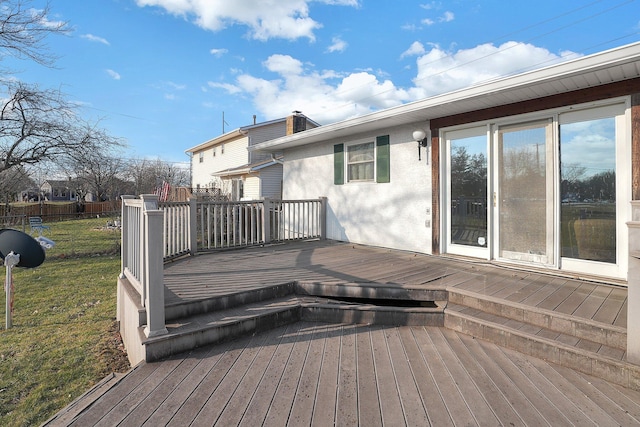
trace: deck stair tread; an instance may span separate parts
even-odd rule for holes
[[[594,353],[596,355],[613,359],[619,361],[624,361],[626,354],[624,350],[586,339],[577,337],[570,334],[556,331],[521,321],[483,311],[475,308],[449,303],[446,310],[464,314],[471,317],[503,326],[520,332],[526,334],[538,337],[545,340],[556,341],[558,344],[575,347],[577,351]]]
[[[223,310],[199,314],[183,318],[171,320],[166,323],[166,327],[168,331],[168,335],[163,335],[147,341],[159,340],[166,339],[173,335],[178,335],[235,322],[239,322],[251,318],[255,318],[267,314],[299,307],[300,303],[297,297],[293,295],[266,300],[244,305],[237,306]]]
[[[463,290],[449,288],[448,304],[451,309],[458,305],[476,309],[482,312],[497,315],[509,319],[522,322],[526,324],[546,330],[568,335],[587,341],[593,342],[617,349],[626,350],[627,344],[627,337],[626,328],[594,320],[542,308],[529,306],[515,302]],[[551,336],[556,336],[549,332],[542,332]]]

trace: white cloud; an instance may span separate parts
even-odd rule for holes
[[[563,56],[554,54],[545,49],[528,44],[515,42],[507,42],[499,46],[491,44],[484,44],[468,49],[464,49],[453,52],[448,52],[436,46],[417,59],[418,73],[414,80],[414,84],[424,92],[426,96],[442,93],[469,86],[489,80],[564,61],[570,58],[575,58],[577,54],[570,52],[563,52]]]
[[[107,69],[106,71],[109,76],[113,79],[115,80],[119,80],[121,79],[121,75],[115,71],[111,69]]]
[[[335,36],[332,40],[332,45],[326,50],[331,53],[334,52],[343,52],[347,49],[348,43],[344,41],[340,38]]]
[[[187,86],[184,84],[177,83],[170,81],[166,81],[164,84],[170,88],[174,90],[182,90],[186,89]]]
[[[403,58],[407,56],[413,56],[420,55],[425,53],[425,49],[422,43],[416,41],[412,43],[412,44],[406,51],[401,54],[401,58]]]
[[[313,0],[281,0],[268,2],[261,0],[198,0],[135,0],[139,7],[156,6],[164,9],[169,13],[192,20],[197,25],[208,30],[219,31],[233,25],[242,25],[249,28],[249,37],[263,41],[273,38],[293,39],[304,38],[315,40],[314,31],[322,27],[322,24],[314,20],[309,13],[309,4]],[[324,0],[324,4],[357,7],[360,3],[356,0]]]
[[[231,94],[251,97],[257,110],[268,119],[284,117],[294,110],[300,110],[313,119],[321,123],[330,123],[434,95],[451,91],[496,78],[566,60],[577,55],[568,51],[561,56],[529,44],[510,42],[497,46],[486,44],[467,49],[449,52],[435,46],[429,46],[428,51],[420,42],[414,42],[403,55],[417,55],[417,74],[413,80],[414,86],[407,88],[398,87],[391,79],[380,77],[386,73],[363,70],[347,73],[337,70],[314,70],[312,64],[305,64],[289,55],[273,55],[263,62],[264,67],[276,75],[272,78],[259,77],[245,73],[237,74],[233,83],[208,83],[210,89],[221,89]]]
[[[207,85],[211,88],[217,88],[222,89],[224,90],[230,94],[236,94],[242,92],[242,89],[237,86],[230,84],[226,83],[208,82]]]
[[[288,55],[274,54],[269,57],[263,64],[268,70],[277,73],[284,75],[296,75],[301,74],[303,70],[303,66],[302,62]]]
[[[217,49],[218,48],[214,48],[210,50],[210,52],[211,54],[219,58],[220,57],[229,52],[228,51],[228,50],[223,48]]]
[[[83,34],[85,35],[81,35],[81,38],[87,39],[87,40],[104,44],[108,46],[111,44],[104,38],[90,34]]]
[[[430,2],[432,3],[425,4],[421,4],[420,7],[424,9],[429,10],[437,8],[441,7],[440,6],[439,4],[435,2]]]
[[[449,22],[453,21],[455,17],[453,12],[447,11],[446,11],[443,16],[442,15],[439,19],[439,22]]]

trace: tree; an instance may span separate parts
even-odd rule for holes
[[[0,172],[16,167],[47,162],[59,163],[79,154],[94,152],[104,146],[118,145],[119,141],[109,136],[95,125],[87,123],[75,113],[77,106],[66,100],[64,94],[58,90],[42,89],[37,85],[5,78],[0,80],[0,152]],[[65,33],[67,27],[65,22],[52,22],[47,20],[48,6],[41,10],[30,8],[28,0],[0,0],[0,50],[17,58],[31,60],[46,66],[52,65],[53,57],[47,53],[44,41],[48,35]]]
[[[52,21],[48,20],[50,9],[47,3],[43,9],[30,8],[31,0],[0,0],[0,48],[3,52],[3,56],[10,55],[19,59],[27,59],[32,60],[42,65],[49,66],[53,65],[55,57],[48,53],[45,41],[47,37],[53,34],[65,34],[68,30],[68,24],[63,21]]]
[[[174,163],[164,161],[160,159],[150,160],[146,158],[141,160],[134,160],[129,163],[128,172],[128,176],[134,181],[135,195],[146,194],[153,193],[158,186],[165,182],[169,183],[172,188],[183,186],[188,186],[190,182],[189,171],[183,167],[181,167]]]
[[[79,200],[84,200],[89,192],[96,201],[116,200],[122,193],[121,188],[124,181],[123,178],[126,174],[126,165],[121,156],[108,145],[101,145],[101,140],[94,142],[95,151],[80,150],[66,157],[67,161],[62,166],[63,171],[75,185],[74,189]]]
[[[36,87],[19,82],[5,84],[5,101],[0,104],[0,172],[14,167],[47,162],[58,163],[74,157],[82,157],[86,154],[95,152],[106,146],[118,145],[119,141],[109,135],[103,130],[82,121],[73,111],[74,106],[66,101],[61,93],[51,90],[40,90]]]
[[[5,204],[16,201],[23,190],[32,189],[34,190],[34,196],[37,190],[34,182],[30,178],[28,173],[21,167],[18,167],[0,172],[0,201]]]

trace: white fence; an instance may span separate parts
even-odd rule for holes
[[[121,277],[126,278],[140,294],[142,306],[146,308],[147,322],[145,333],[148,337],[165,333],[163,271],[163,262],[177,257],[204,251],[313,238],[325,239],[326,207],[326,198],[307,200],[268,200],[245,202],[197,202],[193,200],[186,202],[158,202],[158,195],[142,195],[139,199],[123,195],[122,212],[122,268]]]

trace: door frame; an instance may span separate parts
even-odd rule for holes
[[[438,170],[442,178],[439,190],[442,209],[440,211],[440,252],[518,265],[549,269],[562,273],[580,276],[607,277],[617,279],[627,279],[628,254],[628,235],[626,223],[631,217],[632,182],[631,99],[628,95],[600,101],[586,103],[533,112],[507,118],[503,117],[458,125],[439,129],[440,163]],[[565,258],[561,257],[560,215],[561,201],[560,185],[559,132],[560,116],[567,113],[582,112],[589,118],[590,110],[607,109],[616,110],[616,264],[610,263]],[[514,124],[545,120],[551,118],[553,137],[549,148],[553,153],[553,163],[550,169],[553,175],[553,193],[551,206],[553,222],[552,227],[553,255],[546,264],[533,263],[500,258],[498,254],[499,228],[495,219],[499,214],[494,206],[493,196],[497,185],[496,135],[499,127]],[[483,248],[452,244],[449,227],[451,219],[450,182],[450,153],[447,139],[452,139],[447,135],[478,132],[481,128],[485,130],[487,137],[487,199],[488,236],[487,249]]]

